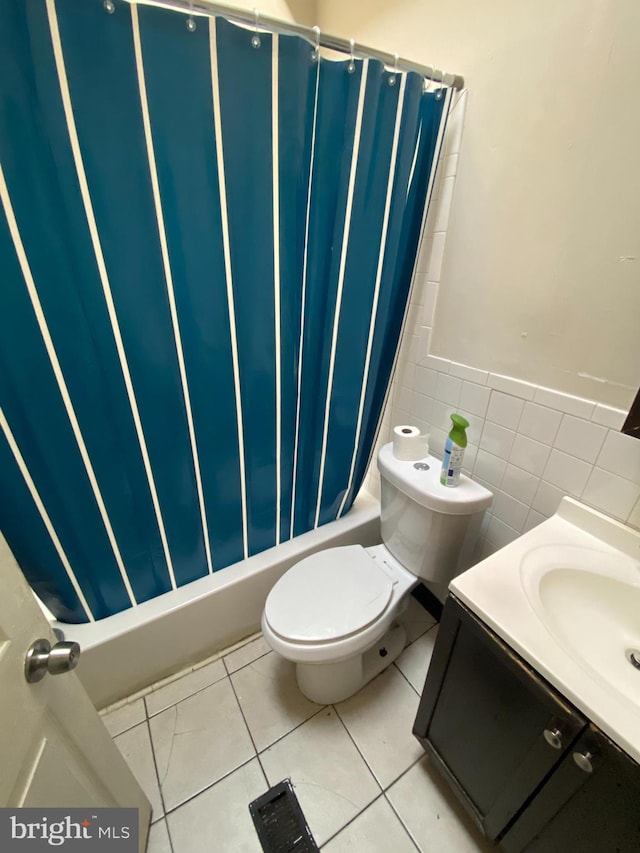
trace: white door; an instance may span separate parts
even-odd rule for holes
[[[0,773],[0,806],[19,807],[131,807],[139,809],[140,853],[145,849],[151,810],[149,802],[112,740],[74,671],[58,675],[47,674],[37,683],[28,684],[24,672],[26,652],[35,640],[42,638],[54,645],[57,640],[19,569],[4,539],[0,533],[0,752],[2,769]],[[73,641],[71,625],[68,639]]]

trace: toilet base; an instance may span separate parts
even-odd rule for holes
[[[395,660],[406,646],[406,632],[404,627],[398,624],[389,629],[372,647],[365,652],[337,662],[321,663],[296,663],[296,679],[301,692],[309,699],[319,704],[331,704],[346,700],[357,692]]]

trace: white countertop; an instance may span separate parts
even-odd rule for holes
[[[638,693],[631,678],[632,695],[627,695],[607,681],[605,667],[591,659],[591,665],[586,664],[558,639],[558,634],[544,624],[535,607],[536,572],[530,568],[540,554],[584,554],[593,564],[596,560],[603,565],[620,565],[627,574],[625,582],[640,589],[640,533],[566,497],[554,516],[454,579],[450,585],[450,591],[617,744],[640,763],[640,670],[635,671],[638,679]],[[632,633],[640,645],[640,610],[637,614],[637,635],[634,614]],[[633,666],[625,660],[623,664],[634,674]]]

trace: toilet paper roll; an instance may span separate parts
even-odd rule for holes
[[[422,435],[417,427],[409,425],[400,425],[393,428],[393,455],[397,458],[404,461],[415,461],[424,458],[428,453],[428,436]]]

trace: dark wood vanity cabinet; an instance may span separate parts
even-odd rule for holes
[[[413,731],[484,834],[499,843],[506,853],[526,851],[545,853],[592,853],[640,852],[640,768],[593,726],[509,647],[451,595],[443,612],[438,636]]]

